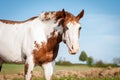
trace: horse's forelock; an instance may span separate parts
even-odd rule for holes
[[[60,20],[61,19],[60,25],[61,23],[64,27],[67,23],[72,22],[79,22],[74,15],[66,11],[62,12],[64,11],[60,11],[56,12],[56,13],[54,17],[56,21]]]

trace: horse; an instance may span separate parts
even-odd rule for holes
[[[37,65],[41,66],[43,68],[45,77],[46,80],[52,80],[53,68],[54,70],[55,63],[55,59],[58,53],[59,45],[60,42],[64,42],[68,48],[69,53],[71,54],[75,54],[78,52],[79,48],[79,39],[81,26],[79,22],[79,20],[83,17],[84,13],[84,10],[83,10],[76,16],[75,16],[69,12],[68,12],[63,9],[59,11],[55,11],[43,12],[38,16],[36,16],[24,21],[16,21],[0,19],[0,71],[2,67],[2,65],[4,62],[15,63],[20,63],[24,64],[24,69],[25,77],[24,75],[25,80],[31,80],[32,78],[33,68]]]

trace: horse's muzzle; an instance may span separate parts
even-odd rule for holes
[[[71,48],[73,49],[69,49],[69,53],[74,55],[75,54],[79,51],[79,47],[75,49]]]

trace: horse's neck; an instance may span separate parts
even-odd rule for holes
[[[48,50],[50,50],[56,47],[62,40],[62,34],[61,30],[63,30],[59,27],[57,27],[57,22],[56,24],[52,22],[52,20],[49,22],[44,22],[38,18],[36,18],[36,19],[28,21],[22,23],[18,23],[14,22],[14,24],[12,23],[13,24],[2,22],[0,22],[0,29],[4,28],[8,30],[7,32],[9,35],[9,31],[15,31],[11,33],[12,37],[13,36],[15,35],[16,33],[17,37],[19,37],[21,39],[24,38],[26,45],[24,45],[25,47],[29,45],[28,44],[32,45],[31,44],[32,41],[36,41],[40,46],[42,41],[43,42],[44,42],[48,45],[46,45]],[[6,34],[6,35],[8,34],[4,33],[2,34]],[[32,40],[28,40],[30,39],[32,38]],[[4,30],[3,32],[5,32]],[[13,34],[15,34],[13,35],[12,34]],[[22,38],[21,37],[22,35]]]
[[[45,29],[44,27],[46,38],[47,36],[47,46],[48,50],[53,48],[57,46],[62,40],[62,32],[63,32],[61,27],[57,25],[59,24],[58,23],[54,23],[54,20],[52,20],[48,22],[43,22],[43,23],[45,26],[44,25]]]

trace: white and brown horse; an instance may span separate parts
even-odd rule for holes
[[[78,41],[79,37],[79,33],[81,28],[79,21],[83,16],[84,14],[84,10],[83,10],[76,16],[75,16],[68,12],[63,9],[62,11],[52,12],[44,12],[39,15],[41,16],[37,16],[29,19],[25,21],[16,21],[4,20],[0,20],[0,68],[2,68],[2,64],[3,62],[18,63],[24,63],[25,65],[25,80],[30,80],[32,76],[32,73],[33,69],[36,65],[40,65],[43,68],[46,80],[52,80],[53,69],[54,65],[54,61],[57,55],[59,47],[59,44],[62,40],[67,45],[69,52],[69,53],[74,54],[79,50],[79,45]]]

